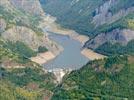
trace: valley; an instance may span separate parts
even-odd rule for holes
[[[47,33],[47,37],[51,40],[55,42],[60,48],[60,53],[55,55],[53,51],[54,51],[54,49],[43,54],[43,53],[37,55],[37,57],[33,57],[31,58],[32,60],[33,61],[40,64],[41,65],[43,65],[45,69],[51,70],[59,68],[59,70],[62,69],[67,69],[75,70],[81,68],[81,66],[85,65],[89,60],[102,59],[106,56],[104,56],[102,55],[94,52],[93,50],[88,50],[87,52],[86,48],[83,48],[84,44],[89,40],[89,37],[85,35],[81,35],[73,30],[67,29],[60,26],[59,24],[55,23],[56,20],[54,19],[57,19],[51,16],[48,16],[47,20],[45,19],[44,19],[45,21],[41,23],[40,24],[43,29],[44,33]],[[77,56],[77,60],[76,58]]]
[[[0,100],[134,100],[134,30],[134,0],[0,0]]]

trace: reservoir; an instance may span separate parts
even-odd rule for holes
[[[52,69],[58,68],[67,69],[71,69],[73,70],[81,68],[82,66],[86,64],[89,60],[89,59],[82,55],[81,52],[82,48],[82,44],[78,41],[71,38],[69,36],[57,34],[55,33],[49,33],[49,38],[54,41],[56,42],[64,48],[64,50],[54,59],[44,64],[44,67],[49,70]]]

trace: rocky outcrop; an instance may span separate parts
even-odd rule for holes
[[[48,48],[50,50],[56,54],[58,54],[60,50],[60,47],[54,42],[50,40],[49,40],[48,36],[44,35],[45,36],[37,36],[35,32],[28,28],[21,26],[22,27],[18,26],[13,26],[13,27],[2,33],[1,35],[5,40],[9,40],[14,42],[16,41],[20,41],[25,43],[31,48],[34,50],[37,50],[39,46],[44,46]],[[48,33],[43,33],[46,34]]]
[[[119,43],[123,45],[125,45],[130,41],[134,39],[134,31],[129,29],[125,29],[121,30],[120,29],[116,29],[110,32],[105,33],[101,33],[94,38],[88,41],[85,45],[85,47],[92,48],[90,49],[95,49],[101,45],[107,42],[115,43]]]
[[[37,49],[37,48],[41,42],[41,39],[40,41],[38,37],[37,37],[35,32],[30,29],[26,28],[27,27],[14,26],[14,27],[1,34],[4,39],[12,41],[20,41],[24,42],[30,47],[33,49]]]
[[[14,6],[17,8],[22,10],[31,14],[38,15],[44,15],[44,11],[43,11],[39,2],[39,0],[9,0],[12,4]]]
[[[126,9],[124,8],[125,9],[120,9],[117,13],[113,14],[110,10],[111,7],[117,4],[119,0],[109,0],[106,2],[101,6],[97,8],[96,8],[95,12],[95,16],[93,18],[92,23],[95,24],[96,27],[100,25],[107,24],[105,23],[109,24],[114,22],[118,20],[124,16],[128,15],[130,13],[134,13],[134,7],[131,7]]]
[[[6,8],[7,7],[10,5],[10,1],[8,0],[2,0],[4,1],[1,0],[0,3],[1,7],[3,4]]]
[[[69,5],[73,5],[72,6],[79,2],[81,0],[72,0],[71,4]]]
[[[104,3],[104,4],[99,7],[95,9],[95,16],[93,18],[92,24],[93,23],[97,26],[104,24],[108,18],[112,16],[112,14],[113,13],[109,12],[109,8],[115,4],[118,0],[108,0],[108,1]]]
[[[39,46],[44,46],[50,51],[56,55],[57,55],[62,51],[62,47],[61,47],[56,43],[55,42],[50,40],[47,35],[47,32],[43,32],[41,23],[43,23],[50,24],[47,22],[49,22],[51,18],[50,18],[44,15],[42,17],[42,14],[44,14],[44,11],[43,11],[39,2],[39,0],[3,0],[1,1],[0,2],[0,6],[3,7],[2,10],[7,12],[3,13],[5,12],[0,13],[0,16],[2,16],[2,18],[8,19],[8,21],[0,18],[0,29],[2,38],[3,38],[6,40],[14,41],[19,41],[23,42],[27,45],[34,50],[37,50]],[[13,22],[14,23],[11,27],[6,28],[6,23],[7,24],[13,24],[9,22]],[[42,30],[42,34],[41,36],[37,35],[39,31],[40,34],[40,30]],[[38,20],[38,17],[41,17],[42,19],[42,20]],[[37,17],[37,21],[34,15],[38,15]],[[10,16],[14,17],[10,19]],[[43,18],[44,19],[46,20],[44,22]],[[26,13],[22,12],[25,11]],[[5,27],[6,29],[4,32]],[[6,16],[8,17],[5,17]],[[3,32],[5,33],[2,33]]]
[[[6,25],[6,23],[4,19],[0,18],[0,33],[4,31],[5,31]]]

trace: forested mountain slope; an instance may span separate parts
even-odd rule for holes
[[[39,65],[35,63],[30,60],[30,57],[36,56],[40,49],[38,48],[43,48],[43,52],[47,51],[49,46],[53,42],[51,42],[43,31],[40,26],[40,21],[42,21],[42,18],[45,17],[44,13],[42,9],[38,0],[33,1],[19,0],[18,4],[17,1],[13,0],[0,0],[0,99],[3,100],[36,100],[50,98],[52,94],[52,92],[51,92],[56,85],[55,76],[51,73],[49,73]],[[26,8],[28,7],[32,7],[33,5],[34,9]],[[38,11],[38,13],[34,12]],[[26,5],[27,7],[24,6]]]
[[[110,100],[133,100],[134,98],[134,93],[133,95],[134,89],[134,84],[133,86],[134,78],[134,56],[128,56],[130,57],[122,56],[118,56],[114,57],[111,57],[107,59],[103,60],[94,61],[89,63],[79,70],[74,71],[72,72],[68,75],[64,77],[62,84],[59,85],[56,89],[53,96],[52,100],[60,100],[58,99],[67,100]]]
[[[61,24],[62,26],[67,27],[68,27],[77,31],[80,33],[85,33],[89,35],[93,35],[97,33],[103,29],[97,28],[103,25],[109,26],[111,24],[129,14],[134,12],[134,7],[133,9],[134,3],[134,1],[132,0],[40,0],[41,3],[45,11],[56,17],[57,17],[57,22]],[[122,25],[121,23],[120,25]],[[107,31],[106,29],[105,31]]]

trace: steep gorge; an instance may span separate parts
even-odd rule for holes
[[[79,100],[83,99],[100,100],[133,100],[134,96],[133,94],[134,90],[133,81],[134,83],[134,55],[134,9],[133,11],[134,4],[134,0],[66,0],[40,0],[40,4],[38,0],[1,0],[0,3],[0,98],[3,100],[21,100],[19,99],[28,100],[62,100],[66,99],[72,100],[76,99]],[[88,48],[103,54],[107,55],[109,57],[103,59],[91,61],[80,69],[72,71],[71,72],[63,69],[56,69],[48,71],[38,64],[33,62],[26,57],[31,56],[36,56],[36,55],[40,46],[50,51],[56,55],[59,54],[62,49],[58,44],[48,38],[47,30],[44,31],[42,28],[48,29],[51,28],[55,31],[55,19],[57,19],[56,22],[62,26],[62,27],[72,29],[81,34],[87,34],[90,38],[85,44],[84,48]],[[58,32],[66,32],[65,34],[72,31],[63,29],[63,31]],[[73,38],[79,34],[71,34]],[[44,10],[44,12],[41,7],[41,3]],[[56,18],[50,16],[52,15],[56,17]],[[79,35],[78,38],[79,41]]]
[[[125,1],[119,0],[93,0],[95,1],[89,0],[70,0],[66,1],[60,0],[40,0],[42,6],[46,12],[56,17],[57,17],[57,23],[66,28],[72,29],[81,34],[85,34],[89,36],[90,38],[90,40],[86,42],[85,46],[84,47],[93,49],[94,50],[103,45],[105,45],[106,41],[108,43],[114,44],[113,45],[117,43],[123,46],[134,39],[133,34],[134,34],[133,29],[134,31],[134,23],[133,25],[134,19],[134,1],[132,0],[123,0]],[[100,51],[99,53],[104,53]],[[127,32],[124,30],[128,30]],[[131,39],[129,38],[130,36],[131,38]],[[113,47],[110,48],[113,49]],[[50,7],[53,6],[52,8]],[[123,34],[125,33],[126,35]],[[62,9],[63,7],[63,11]]]

